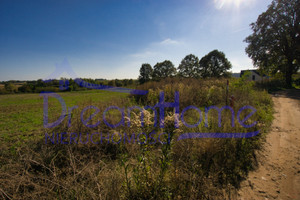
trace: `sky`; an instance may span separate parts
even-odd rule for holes
[[[227,58],[232,64],[232,72],[239,72],[244,69],[253,69],[252,60],[246,55],[245,50],[247,43],[243,42],[246,37],[252,33],[250,23],[255,22],[258,16],[266,10],[272,0],[101,0],[97,1],[87,0],[52,0],[37,1],[0,0],[0,81],[15,80],[28,80],[45,79],[66,59],[78,78],[102,78],[111,79],[138,78],[139,70],[143,63],[148,63],[153,66],[158,62],[169,60],[177,67],[185,56],[192,53],[200,59],[214,49],[224,52]],[[57,76],[71,78],[69,74],[65,72]]]

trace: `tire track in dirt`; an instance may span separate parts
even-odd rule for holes
[[[271,132],[267,134],[263,150],[258,153],[259,165],[257,170],[249,173],[249,177],[246,181],[242,182],[240,191],[238,193],[238,199],[244,200],[261,199],[265,200],[268,199],[273,199],[292,200],[290,199],[300,200],[300,90],[289,90],[278,93],[272,97],[274,103],[275,117],[271,128]]]

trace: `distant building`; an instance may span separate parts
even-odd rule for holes
[[[266,74],[260,75],[261,74],[257,71],[259,70],[241,70],[240,77],[241,77],[245,74],[243,73],[250,72],[249,77],[248,75],[248,80],[253,81],[259,81],[268,80],[269,78],[269,76],[265,75]]]

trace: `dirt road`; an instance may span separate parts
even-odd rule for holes
[[[271,132],[267,135],[265,144],[264,145],[264,150],[258,153],[259,165],[258,169],[250,173],[248,179],[242,183],[242,187],[239,193],[238,199],[244,200],[257,199],[276,199],[289,200],[291,199],[300,200],[300,90],[286,90],[288,91],[278,93],[272,97],[274,102],[275,112],[275,119],[274,119]]]

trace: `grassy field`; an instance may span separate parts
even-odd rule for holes
[[[257,125],[247,130],[239,125],[235,117],[235,127],[231,126],[230,112],[222,111],[222,126],[218,127],[218,119],[217,112],[211,111],[209,119],[209,127],[204,127],[204,120],[197,126],[193,128],[184,127],[181,122],[176,130],[174,126],[174,114],[172,109],[166,109],[165,117],[165,128],[153,127],[154,116],[151,110],[145,111],[145,126],[141,128],[141,122],[138,110],[132,111],[131,126],[126,124],[117,128],[110,128],[102,122],[97,127],[91,128],[84,126],[80,119],[80,113],[85,106],[93,105],[100,109],[99,115],[90,122],[94,124],[108,106],[117,106],[121,108],[137,105],[142,107],[146,105],[154,106],[159,100],[159,93],[164,90],[166,102],[174,102],[174,91],[180,91],[180,112],[189,105],[193,105],[204,111],[204,108],[213,105],[221,107],[226,103],[226,79],[206,80],[167,79],[160,82],[152,82],[142,85],[137,89],[148,90],[148,94],[144,96],[128,96],[127,94],[103,91],[87,91],[59,93],[68,107],[78,105],[78,109],[73,111],[71,126],[68,126],[67,117],[59,126],[52,128],[43,128],[43,98],[37,94],[24,94],[0,95],[0,190],[0,194],[16,199],[35,199],[40,197],[54,199],[228,199],[233,198],[234,191],[239,188],[239,184],[255,166],[255,156],[254,151],[258,149],[272,121],[272,102],[270,97],[266,92],[255,89],[252,84],[241,79],[230,79],[229,94],[235,96],[235,102],[232,106],[235,113],[243,106],[250,105],[256,108],[257,112],[248,122],[257,121]],[[151,140],[144,144],[138,143],[116,143],[106,140],[98,144],[81,143],[69,145],[45,143],[45,133],[60,132],[65,132],[67,137],[73,133],[84,133],[83,139],[94,132],[103,133],[107,136],[117,133],[123,138],[126,133],[131,136],[135,134],[144,133],[149,136],[153,131],[158,134],[169,133],[170,143],[164,144],[158,143],[150,144]],[[182,133],[195,132],[215,132],[236,133],[260,130],[260,134],[252,138],[200,138],[177,141],[177,137]],[[54,98],[49,99],[49,116],[50,122],[56,121],[61,112],[60,103]],[[184,116],[185,121],[191,124],[196,123],[199,116],[196,112],[187,112]],[[114,124],[120,120],[120,113],[112,112],[107,115],[107,120]],[[162,137],[166,142],[167,134]]]
[[[43,119],[43,97],[36,93],[34,94],[18,94],[0,95],[0,143],[1,145],[7,142],[14,145],[20,144],[25,140],[31,139],[34,137],[44,136]],[[85,102],[89,102],[91,105],[99,103],[108,102],[121,98],[125,98],[128,94],[122,93],[112,92],[100,90],[87,90],[89,91],[66,92],[58,93],[63,99],[68,107],[79,105]],[[61,107],[59,102],[54,98],[49,97],[49,117],[52,117],[54,120],[61,112]]]

